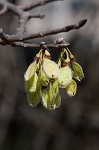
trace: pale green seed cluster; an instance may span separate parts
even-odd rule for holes
[[[84,74],[81,66],[75,61],[74,56],[73,56],[68,48],[63,48],[57,62],[52,61],[51,58],[50,54],[48,50],[41,49],[34,59],[33,63],[31,63],[26,72],[24,76],[25,82],[25,87],[27,94],[28,101],[30,105],[35,107],[40,101],[41,99],[41,102],[45,108],[50,109],[54,109],[59,107],[61,103],[61,97],[59,91],[60,88],[65,88],[69,96],[74,96],[76,93],[77,89],[77,85],[74,79],[81,81],[83,77],[84,79]]]

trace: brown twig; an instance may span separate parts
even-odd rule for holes
[[[16,15],[18,16],[19,20],[19,26],[16,31],[16,34],[13,35],[5,34],[3,30],[0,27],[0,44],[3,45],[8,45],[8,44],[13,46],[28,47],[38,47],[38,44],[33,44],[25,43],[24,41],[37,38],[41,38],[49,35],[52,35],[64,32],[68,32],[72,30],[82,28],[80,27],[84,26],[87,21],[87,19],[84,19],[78,22],[78,24],[70,25],[63,27],[64,28],[55,29],[43,32],[39,32],[34,34],[28,34],[24,35],[26,27],[26,25],[28,21],[31,17],[34,18],[38,18],[43,19],[45,15],[40,14],[36,15],[32,14],[27,10],[29,10],[33,8],[37,7],[43,4],[47,4],[51,2],[58,1],[64,1],[62,0],[45,0],[30,4],[26,6],[17,6],[9,2],[1,0],[0,3],[1,6],[12,12]],[[50,45],[47,46],[52,47],[50,46],[57,48],[58,46],[54,44]],[[6,14],[6,11],[5,12]]]
[[[5,5],[0,11],[0,15],[2,15],[6,13],[8,9],[7,8]]]
[[[40,6],[45,5],[52,2],[59,1],[65,1],[63,0],[41,0],[36,2],[30,3],[28,4],[27,2],[27,4],[23,6],[19,6],[21,9],[26,11],[29,10],[33,9]]]
[[[9,35],[2,33],[6,39],[7,41],[11,42],[15,42],[27,40],[32,39],[43,37],[50,35],[52,35],[64,32],[68,32],[72,30],[81,28],[81,27],[85,25],[83,24],[85,24],[87,20],[85,19],[83,20],[81,20],[78,24],[70,25],[67,26],[62,28],[56,29],[50,30],[52,31],[48,31],[32,34],[28,34],[20,37],[17,35]]]
[[[11,44],[12,46],[17,47],[31,48],[39,48],[41,46],[38,44],[33,44],[20,42],[15,42]],[[69,45],[69,43],[65,44],[46,44],[47,48],[52,48],[59,49],[59,47],[65,47]]]

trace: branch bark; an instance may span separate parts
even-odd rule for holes
[[[21,9],[26,11],[29,10],[33,9],[40,6],[45,5],[52,2],[59,1],[65,1],[63,0],[41,0],[39,1],[34,3],[34,2],[23,6],[19,6]]]
[[[19,22],[19,26],[16,30],[16,34],[12,35],[11,35],[4,33],[3,29],[0,28],[0,44],[3,45],[8,45],[8,44],[13,46],[28,47],[38,47],[38,44],[33,44],[25,43],[24,41],[37,38],[41,38],[47,36],[56,34],[64,32],[68,32],[72,30],[81,28],[82,27],[86,24],[87,20],[88,19],[84,19],[80,21],[76,24],[66,26],[62,28],[54,29],[48,31],[42,32],[43,31],[33,34],[24,34],[26,29],[26,25],[28,21],[31,17],[34,18],[38,18],[43,19],[45,15],[41,14],[36,15],[29,12],[29,10],[39,6],[47,4],[51,2],[58,1],[64,1],[62,0],[43,0],[43,1],[41,0],[38,2],[33,3],[29,4],[26,6],[17,6],[9,2],[1,0],[0,3],[0,4],[3,8],[0,13],[1,14],[7,13],[8,10],[15,14],[17,17],[18,15]],[[53,47],[57,48],[58,46],[54,44],[53,43]],[[52,44],[47,46],[52,46]]]

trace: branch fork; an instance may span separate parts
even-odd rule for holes
[[[0,15],[2,15],[10,11],[16,15],[17,16],[18,16],[19,21],[19,25],[16,30],[16,33],[13,35],[8,34],[4,33],[3,29],[0,26],[0,44],[3,45],[8,45],[22,47],[39,47],[39,45],[37,44],[32,44],[25,42],[28,40],[34,39],[37,38],[41,38],[47,36],[56,34],[64,32],[68,32],[72,30],[81,28],[82,27],[86,24],[87,20],[87,19],[80,20],[77,24],[71,25],[66,26],[62,28],[55,29],[48,31],[32,34],[24,34],[26,29],[26,25],[30,18],[36,18],[43,19],[45,16],[45,14],[32,14],[28,11],[34,8],[39,7],[39,6],[47,4],[51,2],[58,1],[64,1],[62,0],[43,0],[43,1],[41,0],[37,2],[33,2],[27,5],[21,6],[17,6],[7,1],[0,0],[0,6],[2,6],[2,8],[0,12]],[[50,44],[46,46],[48,47],[52,47],[56,48],[60,46],[56,44]]]

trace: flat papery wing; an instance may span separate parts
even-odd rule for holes
[[[53,109],[58,108],[60,106],[61,102],[61,98],[59,92],[59,86],[58,79],[53,79],[55,80],[50,81],[49,92],[50,101],[52,108]]]
[[[50,109],[49,102],[50,98],[49,97],[49,93],[47,89],[44,89],[42,92],[42,103],[45,108]]]
[[[39,89],[34,92],[32,92],[28,91],[27,94],[27,99],[30,106],[35,107],[39,104],[40,100],[41,92]]]
[[[49,78],[48,78],[43,70],[41,72],[41,85],[43,86],[47,86],[49,82]]]
[[[56,78],[58,78],[59,74],[59,68],[58,64],[57,64],[53,61],[49,59],[46,59],[46,57],[43,61],[43,69],[47,77],[51,79]]]
[[[74,96],[76,94],[77,90],[77,85],[75,81],[73,79],[70,84],[67,86],[66,90],[68,95],[70,96]]]
[[[35,92],[37,90],[38,86],[38,82],[39,78],[36,72],[33,76],[33,80],[31,88],[28,90],[31,92]]]
[[[66,88],[70,83],[72,79],[72,75],[73,76],[71,68],[69,66],[65,66],[65,67],[60,68],[60,71],[58,80],[61,88]]]
[[[47,89],[43,90],[42,95],[42,103],[44,107],[48,109],[53,110],[57,108],[61,105],[61,98],[59,92],[59,88],[57,79],[55,79],[55,80],[50,82],[49,89]]]
[[[38,78],[37,73],[33,74],[31,78],[27,81],[26,79],[25,82],[25,88],[26,92],[30,91],[31,92],[35,92],[36,90]]]
[[[34,62],[30,64],[24,75],[24,77],[25,81],[26,81],[30,80],[32,76],[33,76],[37,69],[37,64],[35,60]]]
[[[79,81],[81,81],[81,80],[74,71],[72,71],[73,75],[73,78]]]
[[[51,56],[48,50],[45,50],[45,57],[46,57],[50,58]]]
[[[29,105],[34,107],[37,106],[38,102],[39,104],[41,93],[41,81],[39,75],[38,76],[34,81],[33,85],[30,90],[27,91],[27,96]]]
[[[82,68],[77,62],[73,61],[72,66],[73,64],[73,69],[76,75],[82,80],[84,77],[83,69]]]

